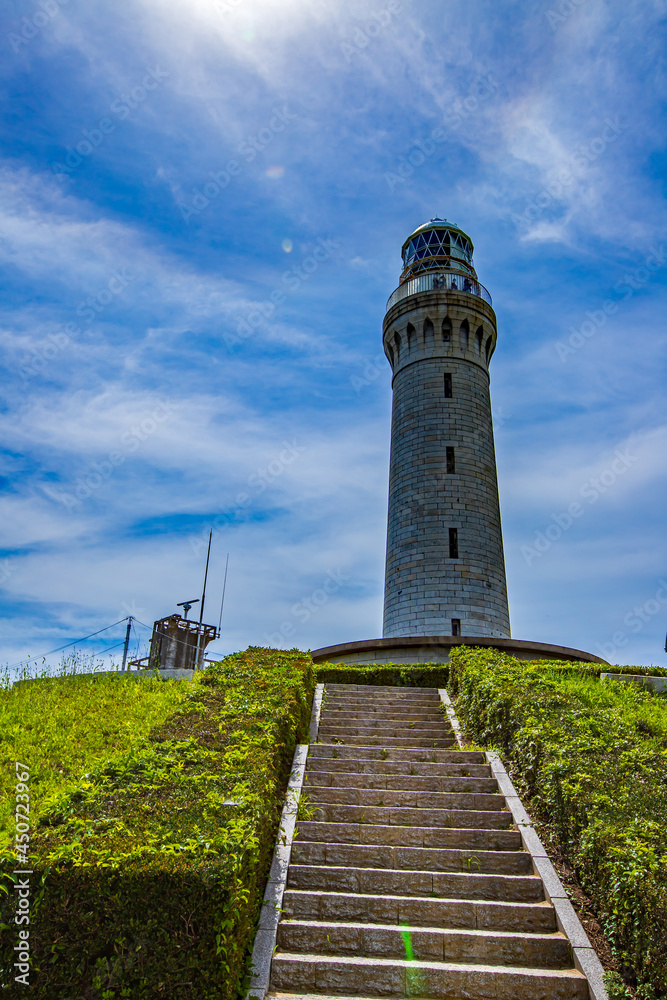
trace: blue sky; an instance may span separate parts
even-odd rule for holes
[[[286,624],[287,644],[304,648],[381,635],[391,393],[389,367],[381,352],[381,325],[387,298],[399,282],[401,243],[414,228],[438,213],[471,234],[478,274],[493,296],[500,330],[491,381],[513,636],[586,648],[619,663],[662,663],[667,614],[667,422],[665,416],[667,283],[665,1],[563,0],[534,3],[493,0],[335,2],[331,0],[134,0],[113,6],[92,0],[14,0],[3,23],[1,211],[3,395],[1,584],[4,663],[53,648],[131,614],[148,624],[200,592],[207,527],[215,525],[207,619],[216,621],[226,555],[231,553],[222,651],[271,642]],[[122,625],[88,649],[122,638]]]

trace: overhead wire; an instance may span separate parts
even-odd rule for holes
[[[92,655],[100,657],[104,655],[112,650],[117,648],[120,646],[124,645],[124,638],[112,646],[106,649]]]
[[[32,662],[61,651],[77,644],[83,642],[116,626],[127,620],[126,617],[91,634],[64,645],[48,652],[37,655],[9,665],[6,669],[11,669]]]
[[[76,645],[104,632],[126,621],[129,616],[128,616],[114,623],[88,635],[80,638],[55,649],[49,651],[8,665],[7,669],[11,669],[34,662]],[[119,642],[94,655],[101,656],[123,644],[124,640],[120,640]],[[132,615],[132,628],[135,622],[152,632],[153,629]],[[187,646],[192,644],[172,637],[174,641]],[[137,653],[142,638],[136,632],[137,644]],[[168,633],[158,630],[158,634],[168,637]]]

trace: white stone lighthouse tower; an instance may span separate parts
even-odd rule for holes
[[[413,232],[402,246],[403,268],[398,288],[390,295],[383,326],[384,349],[393,371],[393,403],[383,637],[338,643],[312,651],[314,663],[385,664],[448,662],[452,647],[464,645],[494,648],[525,660],[547,659],[605,663],[599,657],[571,647],[511,638],[489,388],[489,363],[496,345],[496,318],[488,291],[479,282],[472,262],[473,244],[460,227],[436,217]]]
[[[383,637],[422,636],[456,636],[509,638],[510,630],[489,386],[489,363],[497,342],[496,318],[488,291],[478,282],[472,259],[473,246],[469,237],[457,226],[436,217],[410,234],[402,249],[404,267],[398,287],[389,299],[383,326],[383,346],[393,371],[393,404]]]

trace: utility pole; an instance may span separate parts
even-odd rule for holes
[[[123,657],[122,667],[122,671],[126,671],[126,664],[127,660],[130,637],[133,616],[128,616],[127,621],[126,635],[125,637]]]

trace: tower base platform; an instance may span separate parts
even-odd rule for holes
[[[327,662],[353,664],[396,664],[449,662],[451,648],[462,645],[493,648],[520,659],[531,660],[561,660],[608,664],[604,659],[587,652],[564,646],[505,638],[501,639],[484,637],[456,636],[408,636],[402,637],[363,640],[324,647],[312,651],[312,657],[315,663]]]

